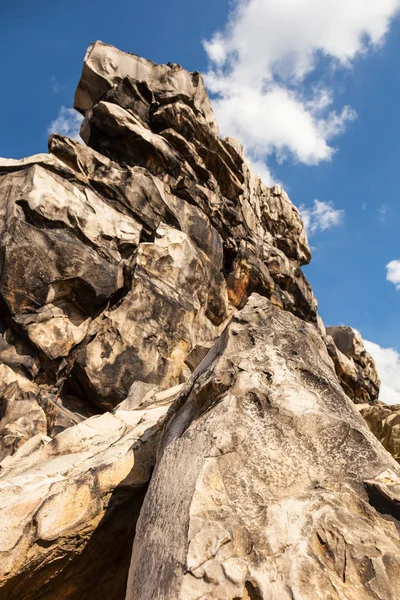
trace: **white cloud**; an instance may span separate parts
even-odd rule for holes
[[[54,75],[50,79],[52,86],[53,91],[56,95],[57,94],[61,92],[65,89],[65,86],[57,82],[57,81]]]
[[[390,282],[396,285],[396,289],[400,291],[400,260],[391,260],[386,266],[386,279]]]
[[[400,404],[400,355],[395,349],[389,348],[383,348],[372,342],[364,341],[366,350],[370,353],[374,360],[381,381],[381,385],[379,399],[388,404]]]
[[[322,231],[342,224],[344,217],[344,210],[340,209],[335,209],[331,203],[315,200],[312,208],[306,208],[303,204],[298,208],[306,230],[309,235],[316,233],[318,231]]]
[[[330,159],[334,151],[330,143],[331,139],[343,131],[349,121],[355,118],[355,112],[347,106],[334,110],[333,91],[322,85],[320,74],[314,74],[314,85],[304,80],[324,61],[323,70],[351,67],[355,58],[383,42],[391,21],[400,8],[400,0],[236,0],[225,28],[204,43],[211,65],[205,76],[208,87],[216,96],[213,104],[223,135],[233,135],[239,138],[252,159],[261,161],[274,152],[280,161],[290,155],[307,165]]]
[[[55,120],[52,121],[48,129],[48,134],[55,133],[61,134],[71,138],[82,142],[82,141],[79,135],[80,127],[83,119],[82,115],[73,109],[62,106]]]
[[[279,183],[273,175],[263,160],[251,159],[249,161],[253,171],[259,176],[264,184],[269,187],[272,187],[274,184]]]

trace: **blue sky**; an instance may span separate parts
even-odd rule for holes
[[[0,51],[3,58],[0,120],[0,156],[18,158],[47,150],[47,130],[62,106],[71,107],[86,48],[96,38],[158,62],[176,62],[191,70],[201,70],[216,97],[216,111],[225,131],[242,137],[251,158],[266,176],[282,182],[293,202],[308,213],[313,260],[305,270],[319,301],[320,312],[326,324],[348,324],[358,329],[365,339],[374,342],[381,375],[387,368],[400,402],[400,360],[396,353],[384,354],[387,347],[400,352],[400,292],[387,278],[386,264],[400,258],[399,235],[400,215],[398,169],[400,154],[400,75],[399,71],[400,37],[399,0],[376,0],[370,15],[361,0],[319,0],[323,11],[312,16],[312,29],[307,30],[311,0],[239,0],[237,11],[229,0],[204,0],[200,3],[183,0],[123,1],[67,2],[17,0],[2,7],[0,30]],[[330,207],[335,216],[324,230],[313,218],[312,209],[316,199]],[[280,123],[287,122],[289,131],[280,127],[272,135],[268,112]],[[232,101],[241,102],[241,123],[231,117]]]

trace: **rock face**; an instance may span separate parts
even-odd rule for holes
[[[397,598],[400,594],[400,535],[395,525],[398,508],[400,497],[399,467],[367,429],[354,407],[341,389],[322,339],[314,327],[275,307],[265,298],[253,295],[200,366],[170,412],[158,453],[157,465],[140,515],[133,551],[127,598],[159,599],[293,598],[311,599],[330,598]]]
[[[1,463],[0,498],[0,541],[1,545],[0,578],[0,597],[20,600],[86,598],[95,600],[101,594],[110,599],[124,598],[127,572],[136,518],[152,469],[163,420],[176,391],[160,394],[153,388],[144,395],[137,385],[128,400],[112,413],[94,416],[62,432],[54,439],[38,434]]]
[[[365,404],[359,405],[358,408],[373,433],[387,450],[391,453],[398,462],[400,462],[400,405],[387,405],[379,402],[372,406]]]
[[[378,400],[380,384],[380,381],[372,358],[365,349],[363,341],[358,331],[346,326],[336,326],[326,328],[327,338],[326,340],[328,351],[334,363],[336,372],[343,388],[346,393],[356,404],[360,404],[364,403],[373,404]]]
[[[159,65],[96,41],[87,51],[74,105],[84,116],[81,132],[85,145],[56,134],[49,138],[49,152],[20,160],[0,159],[0,600],[113,600],[167,598],[275,599],[294,598],[398,598],[398,540],[399,467],[368,430],[352,401],[374,404],[379,387],[378,377],[357,333],[349,328],[324,328],[312,290],[300,268],[312,258],[299,213],[280,186],[266,187],[252,171],[237,140],[221,138],[200,73],[189,73],[177,65]],[[128,587],[128,570],[139,512]]]

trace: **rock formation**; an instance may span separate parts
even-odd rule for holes
[[[400,405],[387,405],[378,401],[375,405],[363,404],[358,405],[358,409],[367,422],[368,425],[373,433],[383,445],[386,449],[400,463]]]
[[[327,335],[326,342],[328,351],[334,363],[337,375],[346,394],[357,404],[367,403],[372,405],[378,400],[380,383],[375,367],[374,361],[365,349],[363,341],[359,332],[350,327],[342,326],[336,326],[326,328]]]
[[[237,140],[221,138],[200,73],[189,73],[176,64],[159,65],[96,41],[87,51],[74,105],[84,116],[81,133],[86,145],[56,134],[49,138],[49,152],[21,160],[0,159],[1,234],[0,239],[0,600],[118,600],[183,599],[394,599],[400,597],[399,466],[372,434],[353,402],[375,405],[379,387],[376,371],[357,334],[348,328],[324,328],[312,290],[300,267],[312,258],[300,215],[280,186],[266,187],[250,167]]]
[[[133,551],[127,598],[193,599],[204,598],[219,600],[238,598],[300,599],[341,598],[397,598],[400,594],[400,535],[396,527],[400,486],[399,469],[368,430],[352,404],[340,388],[324,343],[316,328],[273,306],[268,299],[253,295],[233,320],[170,412],[158,452],[157,464],[139,519]]]

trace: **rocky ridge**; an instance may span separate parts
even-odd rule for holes
[[[398,598],[399,532],[400,468],[369,431],[353,402],[374,405],[380,386],[373,362],[353,329],[324,327],[310,286],[301,269],[312,258],[300,215],[280,186],[266,187],[250,167],[237,140],[221,138],[201,76],[173,64],[159,65],[96,41],[87,51],[74,105],[85,116],[80,134],[87,145],[55,134],[49,138],[49,152],[21,160],[1,159],[0,386],[0,598],[24,600],[122,598],[267,598]],[[126,581],[135,531],[130,576]]]

